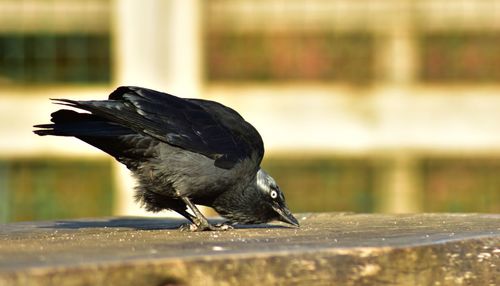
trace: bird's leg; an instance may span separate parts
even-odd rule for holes
[[[181,197],[185,204],[191,209],[195,216],[193,217],[192,218],[193,225],[191,225],[190,230],[195,231],[199,231],[206,230],[210,229],[210,225],[208,221],[193,203],[186,197]]]
[[[189,220],[190,223],[194,223],[195,218],[196,217],[192,215],[185,209],[173,209],[173,210],[181,215],[188,220]]]
[[[182,231],[192,231],[196,230],[196,227],[195,222],[197,219],[196,217],[187,211],[187,206],[184,202],[178,206],[174,208],[170,208],[174,211],[181,215],[189,221],[189,223],[183,224],[178,228]]]
[[[186,197],[182,197],[182,199],[186,205],[190,208],[195,215],[195,217],[191,216],[191,220],[193,223],[189,228],[190,231],[194,231],[215,230],[227,230],[232,228],[232,226],[224,224],[216,225],[211,225],[208,221],[193,203]],[[183,230],[186,228],[182,227],[180,228]]]

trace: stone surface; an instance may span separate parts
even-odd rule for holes
[[[321,213],[317,214],[299,214],[300,228],[289,228],[280,224],[260,226],[241,226],[227,232],[206,232],[198,233],[182,232],[175,229],[185,221],[174,219],[121,217],[47,222],[29,222],[0,225],[0,285],[249,285],[277,284],[282,285],[500,285],[500,215],[453,214],[379,215],[341,213]]]

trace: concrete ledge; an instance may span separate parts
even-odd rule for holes
[[[287,228],[280,224],[239,228],[228,232],[187,233],[175,230],[183,220],[121,217],[47,222],[14,223],[0,226],[0,285],[232,285],[464,285],[500,285],[500,215],[458,214],[375,215],[337,213],[297,214],[302,225],[301,229]]]

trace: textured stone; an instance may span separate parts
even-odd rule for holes
[[[297,214],[302,228],[289,228],[280,224],[264,226],[246,226],[224,232],[204,232],[198,233],[182,232],[175,229],[185,221],[174,219],[140,218],[125,217],[45,222],[30,222],[0,225],[0,285],[240,285],[261,285],[265,284],[296,285],[500,285],[500,215],[454,214],[379,215],[339,213]]]

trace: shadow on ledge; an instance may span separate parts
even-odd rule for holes
[[[125,217],[123,218],[117,218],[105,220],[92,220],[92,219],[64,221],[56,221],[51,225],[40,226],[40,228],[67,229],[103,228],[126,228],[138,230],[177,230],[181,225],[189,223],[188,220],[180,218],[151,218],[129,217]],[[245,225],[241,224],[233,225],[235,229],[249,229],[274,228],[272,229],[281,228],[290,228],[282,225],[262,224],[251,224]],[[225,220],[220,218],[213,218],[208,220],[213,224],[226,222]]]

